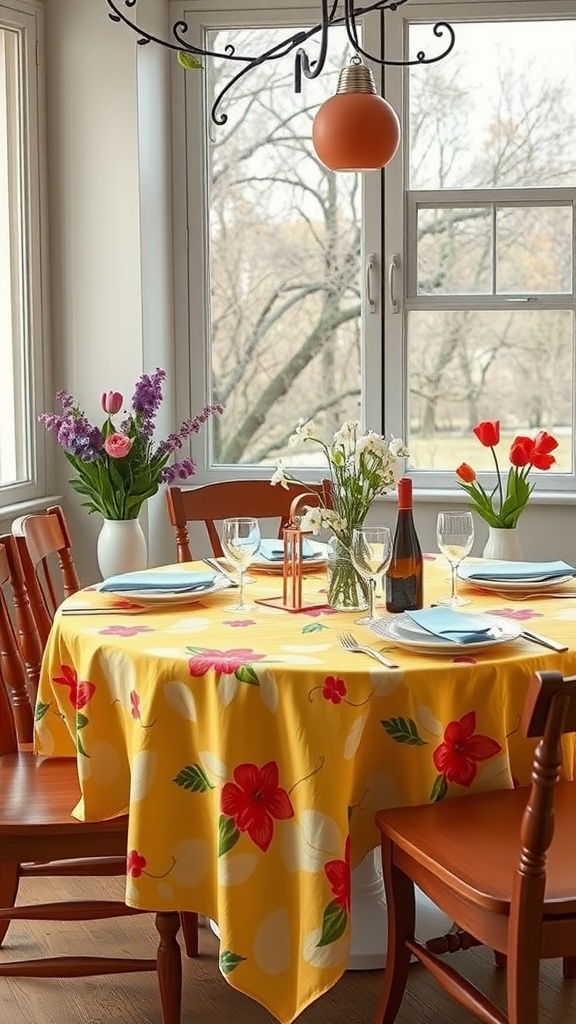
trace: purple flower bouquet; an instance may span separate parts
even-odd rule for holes
[[[56,396],[63,414],[43,413],[38,418],[49,431],[53,432],[78,477],[69,481],[77,492],[89,499],[83,503],[89,512],[99,512],[105,519],[118,520],[136,519],[144,502],[158,491],[160,484],[187,478],[195,473],[195,462],[189,457],[168,465],[171,456],[180,449],[187,438],[200,431],[202,425],[211,415],[224,411],[221,405],[207,405],[197,416],[184,422],[177,432],[158,442],[153,441],[156,414],[163,400],[162,386],[167,373],[158,367],[152,375],[143,374],[136,383],[131,406],[117,428],[112,419],[123,410],[124,398],[119,392],[110,391],[102,395],[101,404],[107,417],[101,429],[91,424],[83,411],[67,391],[59,391]]]

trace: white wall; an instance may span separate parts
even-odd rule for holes
[[[130,397],[136,377],[161,365],[170,372],[173,366],[170,207],[167,200],[169,172],[167,133],[168,86],[165,55],[159,47],[138,48],[134,33],[110,21],[103,0],[50,0],[46,5],[47,53],[48,161],[52,308],[53,388],[70,390],[91,419],[101,422],[100,394],[112,388]],[[57,489],[63,494],[83,581],[97,578],[94,550],[100,519],[83,511],[68,484],[67,462],[57,458]],[[163,495],[147,510],[152,522],[161,522],[150,538],[151,564],[169,559],[172,551],[168,529],[160,539],[165,519]],[[161,414],[160,429],[173,430],[173,397],[169,392]],[[146,0],[155,19],[166,15],[166,0]],[[143,16],[148,16],[145,4],[139,4]]]

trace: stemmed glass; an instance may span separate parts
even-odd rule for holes
[[[235,517],[223,519],[221,542],[224,550],[230,562],[237,568],[239,576],[239,590],[237,603],[229,606],[227,610],[244,612],[251,610],[252,605],[245,603],[243,598],[245,575],[245,571],[252,561],[260,546],[261,538],[258,520],[254,518],[244,517]]]
[[[439,549],[451,566],[451,592],[449,596],[439,600],[437,604],[454,607],[469,604],[470,600],[457,594],[457,569],[462,560],[470,553],[474,539],[474,524],[471,512],[440,512],[437,518],[437,541]]]
[[[368,526],[353,528],[351,551],[352,564],[362,578],[369,583],[369,603],[368,616],[355,621],[361,624],[370,624],[381,617],[376,614],[375,605],[376,588],[378,581],[385,573],[390,563],[392,555],[392,537],[390,529],[386,527]]]

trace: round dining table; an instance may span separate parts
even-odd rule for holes
[[[565,674],[576,673],[576,601],[563,600],[571,584],[550,592],[505,596],[462,583],[459,589],[471,599],[467,610],[493,614],[563,642],[568,649],[557,653],[521,637],[470,651],[461,643],[428,654],[373,634],[356,613],[335,611],[327,605],[325,570],[313,568],[304,578],[304,608],[295,612],[259,602],[282,594],[281,574],[258,572],[245,592],[252,606],[245,612],[230,611],[236,593],[232,588],[171,599],[142,600],[88,588],[65,601],[56,616],[44,657],[36,707],[35,748],[39,755],[76,757],[82,795],[73,814],[89,820],[129,814],[126,903],[144,910],[193,910],[217,922],[220,937],[219,966],[228,982],[266,1006],[276,1019],[287,1024],[336,982],[348,966],[355,915],[351,881],[358,866],[377,913],[372,945],[385,945],[385,908],[374,887],[374,851],[380,840],[373,818],[377,808],[458,798],[471,792],[528,784],[535,742],[523,736],[521,714],[528,683],[535,671],[554,667]],[[425,556],[425,605],[434,604],[448,589],[448,566],[441,556]],[[397,664],[392,669],[341,646],[340,633],[347,631]],[[571,779],[574,766],[574,739],[565,738],[563,773]],[[169,567],[171,572],[207,569],[193,562]]]

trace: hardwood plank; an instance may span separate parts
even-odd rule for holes
[[[0,1019],[3,1024],[159,1024],[160,1016],[156,977],[151,973],[81,979],[0,979]],[[138,917],[97,922],[55,923],[12,922],[0,954],[0,961],[29,956],[44,956],[74,951],[84,954],[102,953],[143,957],[151,955],[157,940],[152,914]],[[183,959],[183,1001],[182,1024],[274,1024],[274,1019],[262,1006],[228,986],[218,971],[216,939],[207,927],[200,928],[200,957],[194,961]],[[298,1020],[298,1024],[372,1024],[382,974],[378,971],[346,973],[338,985],[307,1009]],[[396,1024],[470,1024],[475,1019],[442,994],[421,968],[413,966],[406,994]],[[22,901],[87,897],[116,898],[122,893],[123,879],[54,879],[29,879],[22,883]],[[571,1019],[576,1003],[576,981],[562,979],[560,960],[542,963],[541,1024],[552,1024]],[[483,988],[503,1007],[505,998],[505,973],[495,969],[491,952],[484,948],[453,954],[468,977]]]

